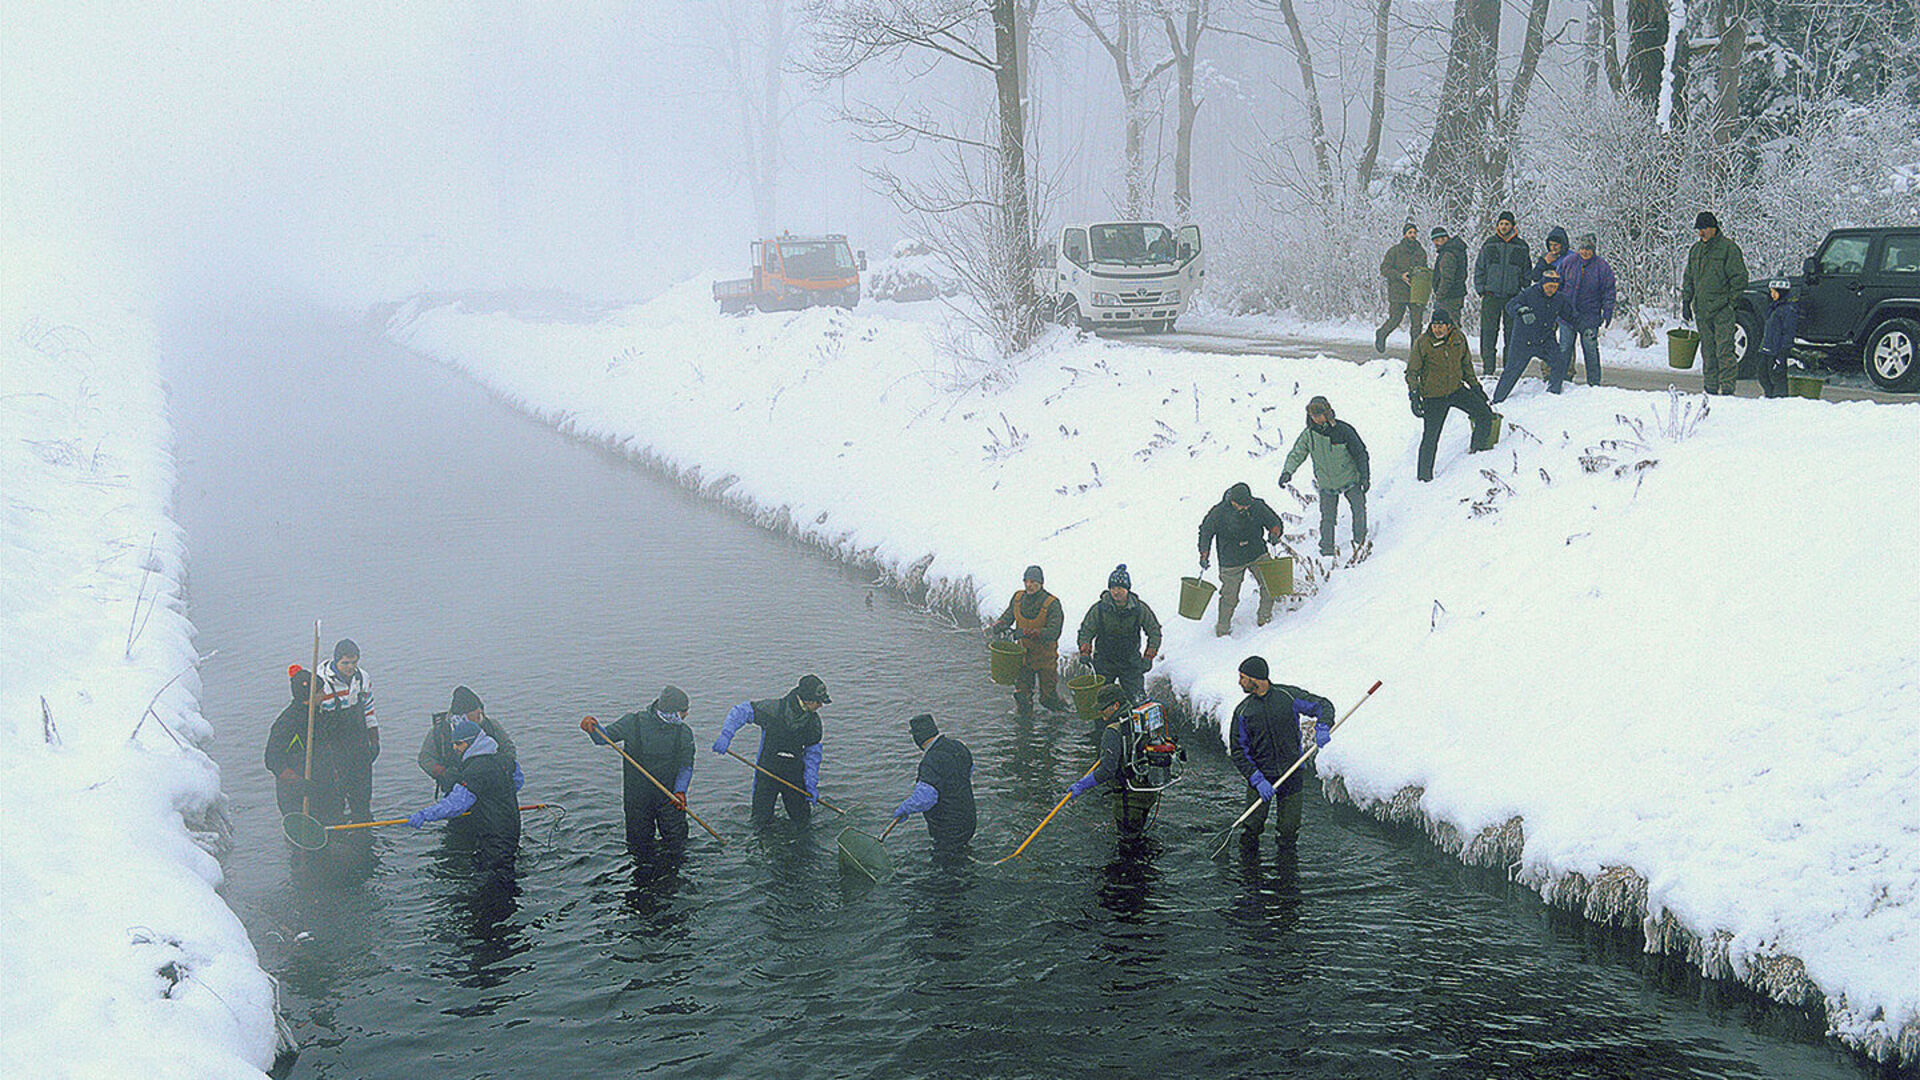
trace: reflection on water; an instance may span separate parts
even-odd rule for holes
[[[1684,975],[1684,966],[1640,955],[1617,934],[1551,913],[1524,891],[1440,855],[1422,839],[1309,798],[1297,854],[1268,843],[1240,858],[1208,859],[1208,841],[1240,808],[1241,781],[1219,754],[1196,753],[1147,836],[1120,841],[1102,800],[1075,800],[1018,860],[994,868],[1092,761],[1094,746],[1073,718],[1018,718],[986,679],[978,636],[954,634],[815,555],[513,413],[450,373],[333,326],[205,320],[170,348],[191,363],[175,381],[182,464],[179,511],[192,541],[192,617],[211,648],[202,693],[238,834],[226,884],[307,1046],[298,1075],[334,1077],[543,1076],[1050,1077],[1102,1075],[1856,1077],[1867,1071],[1820,1040],[1817,1020]],[[376,767],[375,808],[399,816],[432,800],[410,752],[456,683],[473,685],[519,744],[529,800],[564,804],[564,823],[528,821],[516,896],[478,896],[466,851],[444,830],[370,829],[311,858],[290,858],[258,749],[316,619],[358,641],[375,680],[388,750]],[[576,722],[640,707],[668,680],[689,690],[698,751],[691,797],[727,844],[693,833],[683,859],[637,864],[623,850],[619,761],[585,744]],[[784,820],[758,831],[748,824],[749,772],[703,748],[731,703],[780,694],[810,670],[829,681],[822,791],[851,812],[797,836]],[[876,832],[913,784],[905,718],[927,710],[973,750],[981,826],[970,859],[937,861],[917,820],[887,840],[897,873],[880,886],[841,872],[832,839],[844,824]],[[292,509],[298,483],[313,483],[356,513],[323,529]]]

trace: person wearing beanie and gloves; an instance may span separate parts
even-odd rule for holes
[[[823,727],[818,710],[832,700],[818,675],[803,675],[794,689],[781,698],[741,703],[730,710],[712,747],[715,754],[728,754],[732,739],[742,726],[753,724],[763,729],[756,764],[786,782],[781,784],[757,770],[754,774],[752,794],[752,821],[757,827],[773,822],[776,797],[784,804],[789,820],[802,829],[810,825],[812,804],[818,801],[818,783],[822,758]],[[794,787],[806,791],[803,796]]]
[[[1544,249],[1533,268],[1533,277],[1536,284],[1547,271],[1556,269],[1558,264],[1569,252],[1569,236],[1564,228],[1556,225],[1550,229],[1546,236]]]
[[[1357,550],[1367,537],[1366,493],[1370,487],[1370,459],[1365,445],[1351,424],[1337,419],[1332,406],[1324,396],[1314,396],[1306,406],[1306,424],[1285,461],[1278,481],[1284,486],[1307,457],[1312,457],[1315,484],[1321,506],[1320,554],[1330,556],[1337,554],[1336,533],[1339,500],[1342,494],[1347,498],[1352,518],[1352,538]],[[1436,308],[1436,316],[1445,313],[1444,309]]]
[[[1756,373],[1767,398],[1788,396],[1788,373],[1787,364],[1795,339],[1799,317],[1799,305],[1791,291],[1791,282],[1785,279],[1774,279],[1769,282],[1770,301],[1758,354]]]
[[[1682,287],[1682,319],[1693,322],[1697,316],[1705,391],[1716,396],[1735,393],[1739,368],[1732,347],[1735,320],[1734,303],[1748,284],[1748,270],[1740,247],[1722,234],[1716,215],[1704,210],[1696,216],[1695,227],[1698,239],[1688,252]]]
[[[1424,428],[1419,452],[1417,478],[1422,481],[1431,481],[1439,441],[1449,410],[1458,409],[1468,415],[1472,424],[1470,453],[1490,448],[1493,414],[1481,385],[1475,374],[1470,350],[1448,311],[1436,310],[1428,330],[1417,339],[1406,371],[1413,414],[1423,420]]]
[[[1025,653],[1014,695],[1018,715],[1032,716],[1035,681],[1039,686],[1042,706],[1053,712],[1065,712],[1070,707],[1058,695],[1059,640],[1064,630],[1064,610],[1058,599],[1044,589],[1044,573],[1039,565],[1030,565],[1023,573],[1023,589],[1015,593],[1001,616],[985,628],[989,635],[1012,631],[1015,641],[1024,647]]]
[[[1247,570],[1255,560],[1267,555],[1267,545],[1282,538],[1282,527],[1279,517],[1266,502],[1253,496],[1248,485],[1241,481],[1228,488],[1219,503],[1210,508],[1199,525],[1199,564],[1202,571],[1209,567],[1210,548],[1218,552],[1220,585],[1215,636],[1227,636]],[[1259,600],[1256,618],[1257,625],[1263,626],[1270,622],[1275,599],[1255,576]]]
[[[305,812],[323,824],[341,824],[346,822],[344,803],[335,771],[338,764],[330,754],[315,754],[311,782],[306,777],[308,714],[311,673],[297,664],[288,669],[291,699],[271,725],[264,756],[266,768],[276,779],[276,803],[282,815]]]
[[[931,714],[919,714],[909,722],[909,734],[922,753],[913,790],[891,815],[897,820],[916,813],[923,814],[936,856],[960,856],[975,833],[977,822],[974,795],[971,783],[972,756],[965,744],[940,732]]]
[[[1506,303],[1533,281],[1532,258],[1526,241],[1520,237],[1511,211],[1502,211],[1498,217],[1494,233],[1485,240],[1475,261],[1473,273],[1475,290],[1480,297],[1480,322],[1482,373],[1492,375],[1496,372],[1497,348],[1504,323],[1507,352],[1511,354],[1513,322],[1505,313]]]
[[[1156,615],[1145,601],[1132,594],[1130,575],[1125,564],[1120,564],[1109,575],[1108,588],[1088,610],[1078,628],[1077,639],[1079,655],[1089,660],[1094,672],[1123,687],[1132,701],[1145,698],[1144,679],[1162,643],[1162,629]]]
[[[602,725],[590,715],[581,721],[581,728],[597,745],[623,744],[626,755],[674,793],[669,798],[631,763],[622,760],[623,802],[628,853],[648,859],[658,853],[672,859],[684,851],[688,834],[686,797],[693,769],[694,740],[686,721],[691,701],[681,689],[668,684],[647,708],[625,714],[611,724]]]
[[[1228,739],[1228,753],[1248,785],[1249,795],[1261,803],[1245,823],[1241,838],[1244,851],[1253,852],[1266,822],[1269,803],[1277,803],[1276,838],[1281,849],[1291,848],[1297,840],[1303,801],[1301,772],[1296,771],[1276,788],[1275,783],[1301,757],[1300,716],[1315,718],[1314,739],[1317,746],[1326,746],[1336,714],[1330,700],[1293,686],[1271,682],[1268,662],[1259,655],[1247,657],[1239,667],[1239,683],[1248,696],[1233,710]]]
[[[1548,390],[1556,395],[1564,392],[1561,380],[1565,373],[1560,362],[1558,328],[1562,321],[1571,321],[1574,317],[1564,294],[1560,293],[1561,282],[1558,270],[1546,269],[1536,284],[1525,290],[1508,303],[1506,311],[1515,319],[1515,347],[1509,354],[1492,398],[1494,404],[1502,402],[1510,395],[1527,366],[1537,357],[1548,370]]]
[[[315,734],[316,743],[333,743],[342,757],[342,793],[346,800],[350,821],[369,822],[373,764],[380,752],[379,729],[369,675],[359,666],[360,648],[350,639],[341,639],[334,648],[332,660],[320,663]]]
[[[1452,236],[1445,227],[1435,227],[1431,232],[1430,238],[1434,248],[1433,265],[1433,305],[1435,309],[1444,309],[1457,315],[1464,310],[1469,253],[1462,239]]]
[[[1402,239],[1386,251],[1379,271],[1386,284],[1389,308],[1388,318],[1375,332],[1376,353],[1384,355],[1390,334],[1399,326],[1403,316],[1408,316],[1410,337],[1418,333],[1423,311],[1422,305],[1411,303],[1411,278],[1413,270],[1427,266],[1427,256],[1417,237],[1418,227],[1411,220],[1403,225]]]
[[[1158,791],[1138,790],[1128,782],[1127,762],[1133,757],[1129,743],[1137,738],[1127,708],[1131,701],[1124,690],[1109,683],[1101,687],[1097,700],[1100,743],[1099,756],[1093,769],[1070,786],[1067,797],[1073,800],[1102,785],[1113,787],[1115,824],[1123,837],[1136,836],[1144,830],[1157,805]],[[1184,750],[1178,750],[1178,754],[1184,759]]]
[[[435,784],[437,797],[447,795],[455,782],[452,777],[460,756],[453,748],[451,728],[454,721],[463,717],[476,723],[497,745],[497,752],[510,769],[517,765],[517,751],[514,743],[499,722],[486,715],[482,702],[471,689],[461,684],[454,689],[449,711],[432,715],[428,732],[424,738],[416,758],[417,763]]]
[[[1562,382],[1570,378],[1576,343],[1584,354],[1587,384],[1594,387],[1601,384],[1598,331],[1609,324],[1614,314],[1617,290],[1614,272],[1606,260],[1597,255],[1597,236],[1591,232],[1580,236],[1573,253],[1562,258],[1556,267],[1562,282],[1560,292],[1565,300],[1572,318],[1560,324],[1558,376],[1552,382]]]
[[[473,721],[462,717],[452,723],[450,733],[459,758],[454,775],[455,784],[445,797],[409,816],[405,823],[416,830],[431,821],[451,819],[469,813],[467,830],[473,838],[475,866],[483,878],[482,890],[511,890],[521,830],[518,790],[520,779],[516,765],[511,767],[499,756],[497,743]]]

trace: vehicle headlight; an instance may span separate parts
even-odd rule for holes
[[[1092,296],[1092,302],[1094,306],[1100,306],[1115,307],[1120,306],[1120,301],[1117,295],[1112,293],[1094,292]]]
[[[1178,303],[1181,299],[1181,291],[1178,289],[1172,289],[1165,292],[1162,299],[1163,303]]]

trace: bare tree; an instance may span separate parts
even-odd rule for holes
[[[1669,13],[1668,0],[1626,0],[1628,46],[1625,67],[1627,89],[1635,99],[1651,107],[1657,107],[1665,76],[1667,39],[1669,35]]]
[[[777,192],[782,161],[781,128],[783,119],[782,76],[788,59],[789,35],[786,20],[786,0],[727,0],[721,5],[719,22],[724,36],[724,63],[739,111],[745,154],[745,172],[753,203],[758,236],[771,237],[778,228]]]
[[[1201,100],[1196,94],[1197,62],[1200,38],[1210,28],[1212,0],[1162,0],[1160,11],[1175,66],[1176,82],[1176,138],[1173,199],[1177,214],[1183,220],[1190,218],[1192,202],[1192,138]]]
[[[1501,4],[1496,0],[1456,0],[1448,63],[1433,134],[1422,170],[1445,215],[1458,222],[1473,213],[1477,202],[1488,206],[1506,198],[1512,150],[1541,57],[1562,35],[1546,35],[1550,0],[1528,0],[1528,15],[1521,51],[1504,108],[1501,101],[1498,43]]]
[[[911,145],[928,139],[946,150],[947,177],[929,184],[915,184],[886,169],[876,174],[883,187],[905,211],[924,217],[972,216],[989,224],[985,229],[948,228],[929,238],[957,269],[976,266],[966,277],[990,292],[973,297],[987,315],[996,345],[1010,353],[1026,349],[1043,324],[1033,273],[1034,233],[1020,69],[1019,0],[815,0],[811,10],[817,43],[808,68],[821,78],[842,79],[867,66],[909,56],[938,63],[956,63],[991,80],[993,96],[983,137],[969,134],[920,110],[862,108],[846,115],[868,138]],[[969,154],[984,164],[968,165]]]
[[[1357,169],[1358,186],[1363,192],[1370,186],[1376,169],[1385,116],[1391,0],[1376,0],[1373,40],[1374,46],[1368,132],[1364,151]]]
[[[1125,216],[1135,219],[1144,215],[1151,198],[1147,188],[1144,136],[1148,118],[1145,103],[1152,85],[1177,61],[1172,55],[1142,69],[1140,50],[1144,19],[1139,0],[1065,0],[1067,8],[1085,25],[1112,60],[1122,101],[1124,137]],[[1102,14],[1111,17],[1111,27],[1102,24]]]
[[[1322,205],[1330,205],[1334,200],[1334,177],[1326,123],[1310,48],[1292,0],[1277,0],[1292,41],[1292,50],[1298,66],[1303,89],[1303,96],[1308,112],[1312,148]]]

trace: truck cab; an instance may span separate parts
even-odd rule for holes
[[[1200,230],[1195,224],[1175,229],[1154,221],[1115,221],[1066,225],[1036,252],[1036,286],[1054,319],[1062,324],[1092,330],[1133,328],[1151,332],[1170,331],[1199,289],[1205,272]]]
[[[824,304],[850,308],[858,304],[861,292],[859,274],[865,267],[865,252],[854,253],[844,235],[797,236],[784,234],[775,238],[751,242],[752,277],[714,283],[713,294],[723,313],[733,314],[756,308],[763,311],[795,310]]]
[[[1788,277],[1797,298],[1800,316],[1795,340],[1801,352],[1817,355],[1836,368],[1861,362],[1869,379],[1882,390],[1913,389],[1920,380],[1920,287],[1920,227],[1837,229],[1829,233],[1816,252],[1803,261],[1799,274]],[[1750,282],[1737,304],[1734,348],[1743,375],[1750,374],[1751,358],[1757,354],[1769,302],[1765,279]]]

